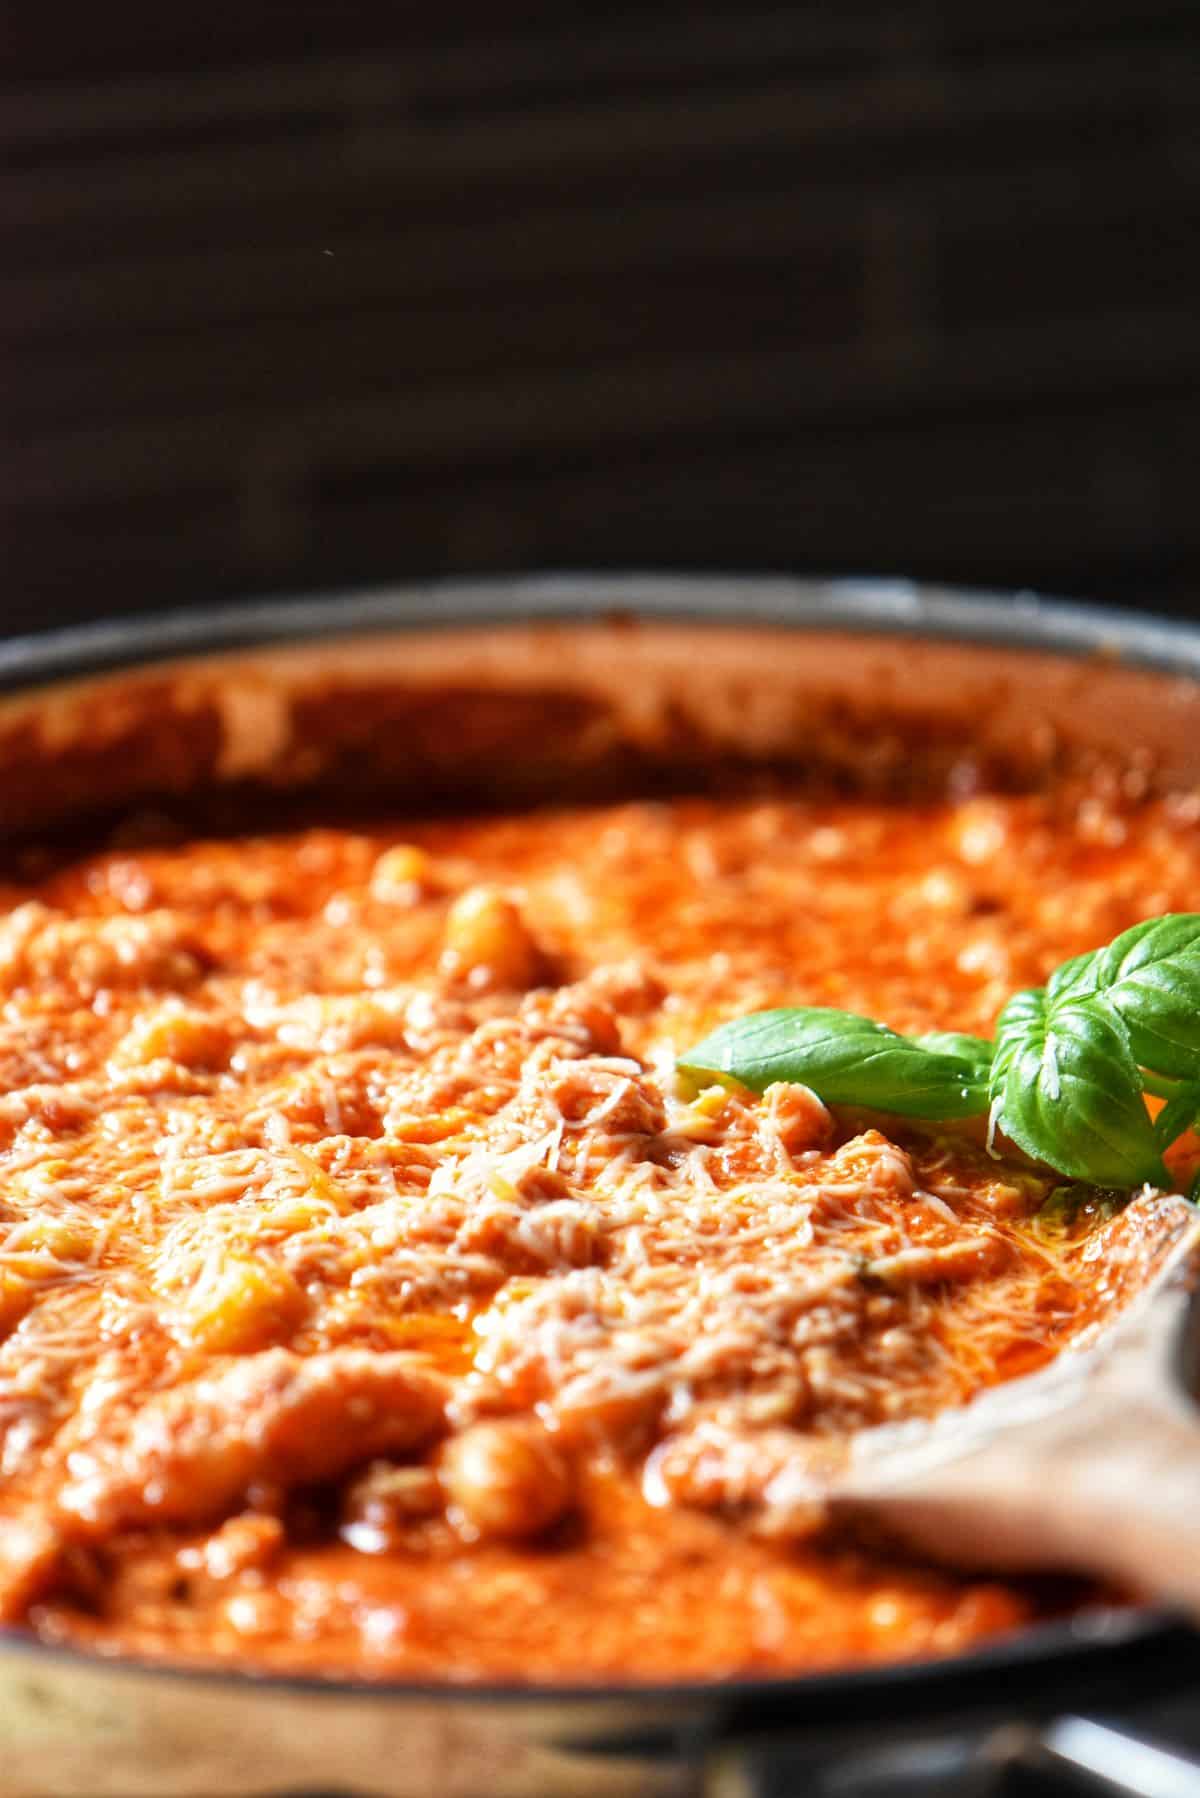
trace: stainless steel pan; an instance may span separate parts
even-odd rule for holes
[[[394,800],[582,791],[683,779],[701,754],[803,765],[814,756],[882,781],[927,762],[931,780],[971,783],[983,762],[1026,773],[1076,757],[1105,760],[1130,781],[1194,782],[1200,774],[1200,630],[1020,596],[966,596],[904,584],[630,577],[544,579],[343,595],[98,626],[0,644],[0,843],[46,827],[78,831],[130,805],[289,805],[297,795],[385,793]],[[865,1760],[903,1783],[874,1789],[934,1791],[951,1758],[985,1771],[1007,1754],[1072,1755],[1065,1736],[995,1735],[997,1725],[1112,1704],[1200,1677],[1200,1638],[1162,1616],[1124,1609],[1037,1629],[957,1660],[766,1683],[729,1682],[673,1688],[501,1689],[309,1682],[131,1666],[48,1649],[11,1635],[0,1650],[0,1798],[337,1790],[385,1794],[639,1794],[766,1789],[823,1790],[821,1769]],[[445,695],[453,695],[456,725],[445,729]]]

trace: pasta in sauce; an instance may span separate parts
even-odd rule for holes
[[[1148,914],[1194,904],[1200,855],[1194,820],[1173,800],[1120,801],[1108,790],[913,803],[803,795],[783,785],[743,794],[110,849],[0,885],[0,1618],[43,1637],[112,1652],[371,1675],[578,1680],[782,1672],[957,1650],[1074,1602],[1063,1586],[958,1577],[825,1532],[796,1496],[807,1464],[848,1432],[938,1411],[1051,1358],[1133,1281],[1160,1199],[1085,1193],[1065,1224],[1047,1203],[1055,1177],[989,1154],[977,1131],[831,1113],[804,1087],[686,1090],[672,1057],[728,1015],[778,1004],[824,1004],[868,1013],[901,1030],[988,1031],[1006,995]]]

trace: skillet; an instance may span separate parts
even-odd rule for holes
[[[761,760],[795,748],[798,732],[843,727],[888,694],[889,735],[919,729],[934,761],[976,740],[985,717],[989,750],[1037,762],[1076,748],[1092,754],[1137,751],[1172,780],[1200,772],[1200,631],[1178,624],[1020,596],[965,595],[900,583],[631,577],[550,577],[328,596],[92,626],[0,644],[0,841],[48,823],[72,828],[125,804],[222,790],[273,802],[299,788],[401,776],[398,765],[370,752],[420,688],[452,679],[458,696],[555,687],[597,706],[590,737],[564,721],[562,753],[505,769],[510,782],[591,781],[590,742],[601,738],[628,780],[664,766],[678,773],[706,739]],[[538,1689],[312,1681],[115,1663],[7,1637],[0,1652],[0,1795],[257,1793],[337,1790],[384,1794],[720,1792],[819,1788],[819,1767],[903,1746],[910,1760],[951,1731],[969,1760],[998,1724],[1126,1703],[1200,1678],[1200,1637],[1160,1613],[1123,1608],[1038,1627],[956,1659],[765,1682]],[[417,739],[418,776],[435,796],[461,775],[464,793],[486,797],[497,744],[484,730],[454,744]],[[752,745],[739,744],[747,683],[775,693]],[[321,697],[368,681],[377,707],[321,707]],[[324,757],[296,754],[300,726],[325,737]]]

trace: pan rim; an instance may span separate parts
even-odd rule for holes
[[[827,1696],[845,1700],[886,1688],[890,1696],[915,1687],[932,1696],[940,1685],[980,1680],[1003,1673],[1028,1672],[1074,1657],[1085,1659],[1166,1639],[1183,1621],[1166,1610],[1132,1607],[1096,1607],[1066,1619],[1051,1619],[995,1638],[964,1654],[876,1662],[865,1666],[757,1678],[740,1676],[688,1681],[537,1682],[371,1679],[204,1663],[95,1652],[68,1644],[47,1643],[19,1629],[0,1627],[0,1665],[10,1657],[109,1673],[306,1696],[460,1703],[518,1708],[531,1704],[666,1706],[719,1702],[733,1709],[801,1695],[814,1705]]]
[[[199,612],[195,608],[147,612],[0,639],[0,693],[167,661],[298,642],[399,632],[443,632],[486,625],[596,623],[610,617],[729,626],[746,622],[803,631],[839,631],[1038,651],[1070,660],[1103,654],[1130,666],[1200,678],[1200,625],[1152,614],[1047,596],[1030,589],[1000,590],[871,577],[634,573],[560,573],[388,585],[236,601]]]

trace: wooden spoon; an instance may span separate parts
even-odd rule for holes
[[[866,1516],[917,1549],[950,1563],[1009,1571],[1049,1568],[1092,1574],[1200,1619],[1200,1412],[1190,1396],[1200,1350],[1200,1301],[1191,1297],[1200,1268],[1200,1218],[1182,1201],[1139,1296],[1081,1346],[1063,1353],[1042,1372],[1003,1385],[929,1425],[867,1432],[826,1498],[832,1515]]]

